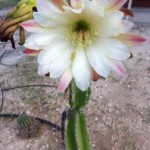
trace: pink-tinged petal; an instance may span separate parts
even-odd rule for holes
[[[60,11],[53,3],[52,4],[50,0],[50,2],[47,0],[37,0],[37,8],[38,12],[47,13],[45,14],[50,14],[51,16],[55,13],[52,12],[59,12]]]
[[[60,80],[60,82],[58,88],[58,92],[63,93],[64,93],[66,89],[71,81],[73,76],[72,75],[72,74],[70,66],[63,74]]]
[[[126,75],[125,68],[123,64],[121,63],[123,62],[112,60],[109,59],[109,63],[110,67],[111,70],[119,75],[124,76]]]
[[[147,40],[142,37],[138,35],[132,34],[120,34],[117,38],[123,42],[127,45],[130,46],[134,46],[139,44]]]
[[[61,10],[65,10],[63,8],[63,6],[67,6],[68,5],[65,0],[50,0],[50,2],[52,2],[55,6]]]
[[[36,33],[40,33],[44,32],[49,31],[48,29],[44,28],[41,27],[36,21],[32,19],[33,20],[29,20],[21,23],[20,24],[26,31]]]
[[[126,0],[110,0],[109,4],[108,2],[107,10],[114,11],[114,10],[118,10],[128,1]]]
[[[31,56],[35,56],[39,54],[41,50],[37,51],[37,50],[30,49],[26,49],[22,52],[26,55]]]
[[[78,9],[82,7],[82,0],[71,0],[71,6],[76,9]]]
[[[37,0],[37,8],[38,12],[49,13],[51,11],[49,6],[49,2],[46,0]]]

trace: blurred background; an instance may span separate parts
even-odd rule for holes
[[[0,9],[4,9],[8,7],[11,7],[18,3],[20,0],[0,0]]]

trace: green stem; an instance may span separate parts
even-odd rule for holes
[[[74,94],[73,101],[74,102],[73,107],[74,109],[78,110],[84,107],[86,107],[84,106],[88,103],[91,91],[89,87],[86,91],[81,91],[76,85],[74,82],[73,87],[73,96]]]
[[[76,85],[72,80],[72,82],[69,86],[69,102],[71,109],[71,114],[69,118],[68,117],[68,121],[65,132],[65,146],[66,150],[79,150],[77,149],[84,150],[91,150],[91,146],[87,129],[86,120],[84,113],[82,112],[82,108],[88,103],[91,91],[89,87],[86,91],[81,91]]]

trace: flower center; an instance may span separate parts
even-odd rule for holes
[[[87,22],[83,20],[79,20],[73,24],[73,32],[79,33],[83,32],[81,33],[84,33],[90,30],[90,24]]]
[[[93,29],[91,24],[89,22],[82,19],[77,19],[79,20],[74,21],[69,28],[69,32],[68,33],[70,34],[66,34],[69,36],[67,36],[68,38],[74,46],[78,48],[80,47],[84,47],[84,48],[91,44],[93,40],[94,40],[96,35]]]

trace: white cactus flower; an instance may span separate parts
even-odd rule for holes
[[[58,87],[59,92],[63,92],[67,88],[71,80],[73,79],[80,90],[84,91],[90,86],[90,82],[93,77],[93,72],[105,78],[109,76],[111,70],[122,76],[125,72],[124,66],[121,61],[129,58],[131,54],[129,48],[144,41],[142,37],[128,33],[133,25],[133,23],[124,20],[124,13],[119,10],[125,4],[127,0],[70,0],[70,5],[64,0],[37,0],[37,8],[38,12],[34,12],[34,19],[21,23],[21,26],[26,30],[32,33],[27,39],[24,46],[29,49],[34,49],[34,51],[38,56],[38,61],[39,65],[38,74],[43,75],[50,73],[51,78],[60,78],[60,83]]]

